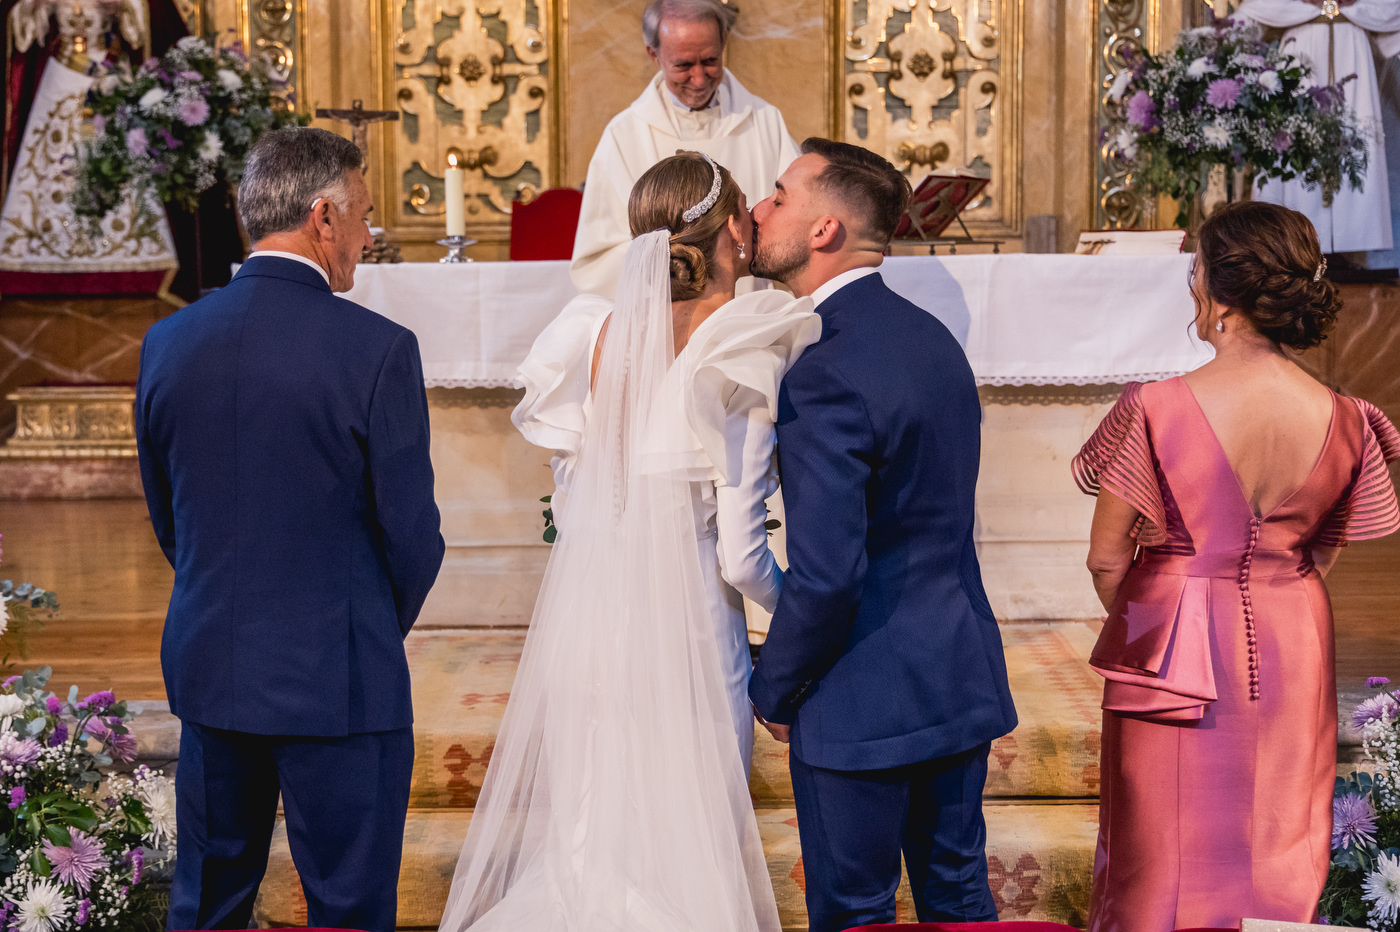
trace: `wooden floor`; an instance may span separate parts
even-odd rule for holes
[[[12,667],[52,665],[55,687],[62,692],[73,682],[84,692],[112,687],[122,699],[164,699],[159,663],[160,636],[173,574],[155,543],[141,501],[105,501],[101,502],[0,502],[0,530],[4,535],[0,578],[34,582],[56,590],[63,611],[31,640],[28,661],[12,661]],[[1340,686],[1357,685],[1368,675],[1385,675],[1400,683],[1400,536],[1353,545],[1343,555],[1329,581],[1337,622],[1337,667]]]

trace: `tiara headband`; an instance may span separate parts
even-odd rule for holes
[[[701,153],[703,157],[713,170],[713,181],[709,192],[706,197],[683,213],[683,219],[687,224],[692,223],[711,210],[717,201],[721,190],[722,180],[718,164],[707,154]]]

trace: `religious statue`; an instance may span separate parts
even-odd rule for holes
[[[157,293],[165,288],[178,265],[169,226],[159,209],[143,218],[130,199],[103,219],[99,230],[75,216],[71,205],[73,157],[83,137],[85,101],[96,79],[90,75],[94,62],[148,52],[150,44],[149,6],[145,0],[22,0],[9,6],[7,20],[7,98],[26,76],[10,59],[11,50],[21,56],[51,49],[29,107],[23,134],[11,149],[7,131],[5,199],[0,214],[0,293]],[[13,116],[19,101],[7,99],[6,120]]]
[[[1255,197],[1295,209],[1307,215],[1318,231],[1324,253],[1389,249],[1393,245],[1388,176],[1382,127],[1382,115],[1375,60],[1378,53],[1382,61],[1400,53],[1400,0],[1245,0],[1234,14],[1284,31],[1283,48],[1308,59],[1313,66],[1315,83],[1342,84],[1342,89],[1368,140],[1368,163],[1365,185],[1356,191],[1346,185],[1328,199],[1320,188],[1306,189],[1301,182],[1271,180],[1262,185]]]
[[[725,42],[738,13],[735,7],[720,0],[651,0],[643,15],[643,37],[649,55],[660,69],[639,98],[608,124],[589,164],[570,272],[580,292],[613,296],[631,235],[627,205],[632,186],[648,168],[680,149],[704,152],[729,169],[751,205],[770,195],[780,174],[799,154],[779,110],[746,90],[722,63]]]

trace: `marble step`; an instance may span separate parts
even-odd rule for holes
[[[1086,918],[1096,833],[1097,806],[1081,803],[987,803],[989,878],[1001,920],[1055,920],[1082,927]],[[410,810],[399,887],[399,930],[437,929],[454,871],[472,811],[461,809]],[[794,810],[784,807],[758,809],[758,820],[772,883],[784,930],[805,930],[804,877]],[[274,836],[268,870],[257,900],[256,919],[265,927],[299,926],[307,923],[305,901],[287,843],[285,827],[280,821]],[[898,893],[900,921],[915,919],[906,876]]]
[[[1096,634],[1083,621],[1005,624],[1002,629],[1012,688],[1021,722],[1018,729],[993,744],[986,795],[995,798],[1094,798],[1098,795],[1101,680],[1088,669],[1087,658]],[[510,692],[524,639],[524,631],[455,630],[413,632],[407,643],[414,687],[416,756],[411,806],[462,808],[474,806]],[[755,738],[751,791],[759,807],[790,804],[792,794],[785,749],[760,729]]]

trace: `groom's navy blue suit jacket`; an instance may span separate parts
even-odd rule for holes
[[[805,764],[835,770],[885,769],[966,751],[1011,731],[1016,723],[999,631],[982,585],[973,539],[975,489],[980,455],[980,408],[973,375],[960,345],[941,322],[889,289],[878,273],[850,282],[818,306],[824,333],[794,364],[781,384],[777,428],[790,564],[770,630],[751,681],[749,694],[758,712],[770,722],[792,725],[792,753]]]
[[[253,257],[228,286],[153,325],[143,343],[135,413],[140,463],[151,520],[176,576],[162,642],[162,665],[172,711],[180,718],[214,728],[268,735],[337,736],[402,728],[412,724],[410,681],[403,643],[436,577],[444,553],[433,489],[427,405],[418,347],[412,332],[333,293],[315,268],[281,257]]]

